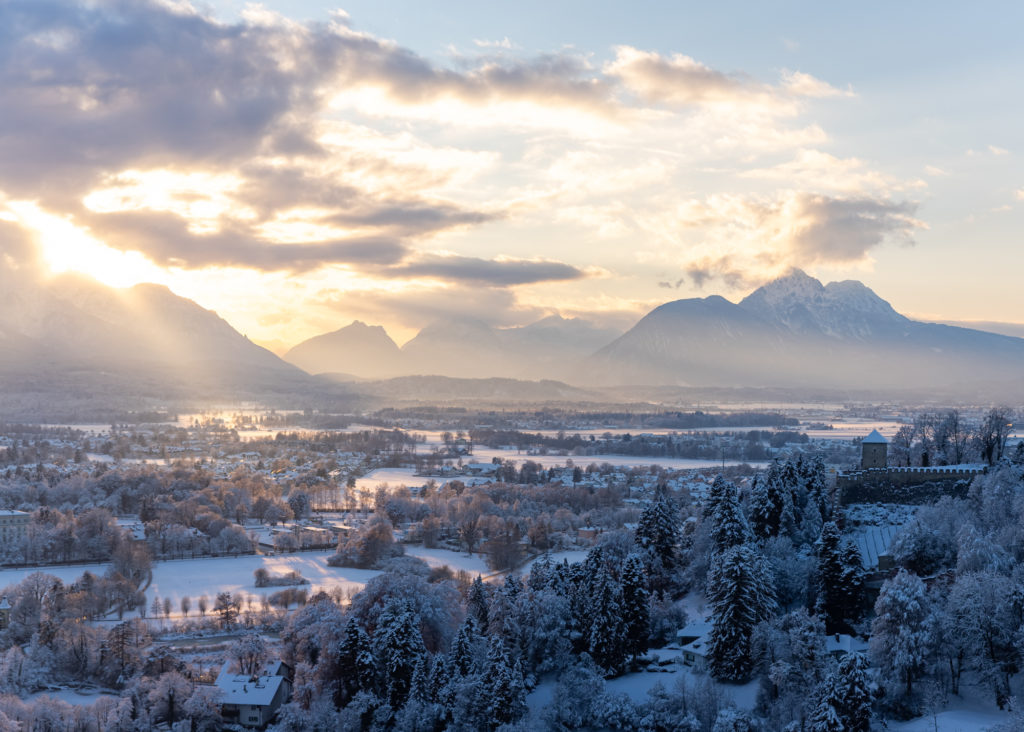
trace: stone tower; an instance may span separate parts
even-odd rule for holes
[[[888,443],[887,439],[876,430],[872,430],[872,432],[862,440],[862,456],[861,469],[883,468],[887,468],[887,449]]]

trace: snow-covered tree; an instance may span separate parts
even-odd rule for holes
[[[373,651],[381,672],[380,685],[386,692],[388,700],[393,708],[400,708],[404,703],[408,695],[417,661],[426,653],[419,625],[419,619],[406,603],[395,602],[387,607],[381,617],[372,640]]]
[[[622,592],[621,587],[611,576],[606,567],[600,566],[592,581],[591,598],[588,615],[590,621],[587,631],[587,645],[590,654],[596,664],[610,674],[619,673],[623,668],[627,654],[626,625],[624,621]]]
[[[711,514],[706,514],[711,520],[711,536],[714,553],[722,553],[729,549],[743,544],[752,539],[752,534],[742,510],[740,503],[739,491],[735,485],[727,481],[719,483],[716,478],[717,492],[713,501],[709,501],[711,508]]]
[[[240,673],[251,675],[258,673],[268,658],[268,650],[262,636],[254,632],[249,632],[242,636],[231,645],[228,650],[228,656],[237,667]]]
[[[927,622],[930,608],[925,586],[921,579],[905,570],[901,570],[898,574],[884,583],[874,607],[876,617],[871,625],[870,654],[875,666],[880,669],[893,681],[902,686],[905,694],[909,696],[913,688],[913,684],[923,672],[931,638],[931,630]]]
[[[338,658],[338,702],[343,706],[360,691],[373,691],[375,680],[375,664],[368,635],[354,618],[349,618],[346,624],[344,636],[339,649]]]
[[[716,679],[741,683],[748,678],[753,665],[751,650],[751,639],[755,626],[760,622],[769,618],[776,606],[767,566],[752,546],[742,544],[727,549],[714,560],[708,578],[708,597],[713,610],[713,622],[709,641],[709,669]]]
[[[678,566],[679,510],[666,490],[662,489],[658,491],[652,503],[646,507],[640,517],[635,536],[636,543],[652,557],[657,557],[665,570],[670,572]]]
[[[632,553],[625,561],[622,570],[622,615],[625,627],[625,652],[634,659],[646,652],[650,633],[650,594],[647,587],[647,579],[642,558]]]

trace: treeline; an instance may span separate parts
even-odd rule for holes
[[[638,409],[634,411],[594,411],[547,409],[519,411],[513,410],[482,410],[460,407],[416,407],[403,409],[391,408],[378,411],[375,416],[383,423],[418,421],[435,429],[458,430],[468,431],[480,425],[489,425],[493,430],[515,429],[524,423],[537,424],[547,429],[566,429],[577,428],[583,424],[617,424],[633,429],[654,428],[689,429],[708,428],[767,427],[796,426],[800,421],[777,412],[752,411],[709,413],[699,410],[691,412]]]
[[[927,412],[916,415],[912,423],[901,427],[892,439],[889,449],[889,462],[896,466],[918,466],[953,465],[967,463],[983,463],[994,465],[1004,457],[1009,437],[1013,429],[1014,413],[1009,407],[992,407],[981,419],[971,420],[956,409],[940,412]],[[1024,456],[1024,443],[1018,443],[1016,450]]]
[[[561,431],[554,435],[508,430],[474,429],[468,433],[473,443],[495,448],[513,446],[520,450],[563,452],[576,456],[585,457],[589,455],[621,455],[643,457],[663,457],[699,459],[764,460],[771,458],[769,450],[795,444],[808,444],[807,434],[784,430],[774,431],[753,430],[723,433],[701,432],[654,434],[610,433],[582,435],[577,433]]]
[[[24,538],[0,548],[1,556],[9,562],[30,563],[110,560],[120,545],[134,540],[129,531],[117,525],[114,515],[136,515],[146,531],[143,544],[155,558],[252,553],[254,543],[241,524],[251,517],[271,525],[310,515],[313,484],[297,480],[286,484],[272,481],[260,474],[240,469],[222,481],[203,469],[181,467],[166,469],[142,466],[119,470],[110,470],[92,475],[78,474],[68,478],[51,481],[20,477],[0,480],[0,506],[32,513]]]

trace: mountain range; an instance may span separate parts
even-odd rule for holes
[[[916,321],[902,315],[862,283],[854,281],[823,283],[796,269],[787,276],[768,283],[736,304],[717,296],[666,303],[646,315],[633,328],[589,358],[580,374],[590,374],[590,383],[709,386],[732,385],[877,390],[913,390],[942,389],[947,393],[1020,392],[1024,361],[1024,339],[960,327]]]
[[[334,332],[314,337],[301,343],[283,355],[284,359],[312,374],[342,374],[361,379],[376,379],[414,375],[439,375],[458,378],[496,377],[533,380],[565,378],[573,374],[577,364],[619,335],[622,331],[577,318],[568,319],[553,315],[526,326],[511,328],[494,328],[479,320],[466,317],[431,323],[400,348],[380,326],[368,326],[358,320]]]
[[[221,317],[160,285],[142,284],[121,291],[80,276],[62,275],[46,282],[0,275],[0,320],[0,402],[8,413],[73,413],[79,404],[90,410],[100,401],[112,405],[130,399],[156,402],[179,399],[262,399],[323,391],[323,383],[242,336]]]
[[[469,318],[435,322],[400,348],[381,327],[357,322],[294,346],[282,359],[244,337],[219,316],[161,286],[144,284],[120,291],[68,274],[48,281],[22,281],[0,270],[0,412],[32,415],[53,412],[54,402],[64,409],[125,398],[149,400],[228,400],[349,405],[361,400],[457,398],[588,400],[609,397],[608,387],[819,389],[891,394],[901,391],[1006,399],[1024,396],[1024,338],[906,318],[863,284],[853,281],[822,283],[797,269],[734,303],[719,296],[678,300],[655,308],[624,333],[597,322],[552,316],[520,328],[496,328]]]

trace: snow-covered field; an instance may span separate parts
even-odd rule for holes
[[[310,585],[301,587],[312,593],[321,590],[329,591],[337,588],[358,593],[369,579],[379,574],[376,570],[330,567],[325,560],[334,554],[333,550],[271,556],[252,555],[230,558],[214,558],[161,561],[153,564],[153,580],[146,594],[151,601],[154,596],[171,599],[176,609],[184,595],[194,599],[205,594],[212,601],[218,592],[227,591],[243,597],[269,595],[282,589],[281,587],[255,588],[253,573],[258,568],[263,567],[273,574],[285,574],[294,570],[310,581]]]
[[[928,715],[904,722],[886,721],[887,729],[893,732],[955,732],[983,732],[998,724],[1006,724],[1012,721],[1011,713],[999,711],[993,703],[985,704],[973,699],[953,700],[948,708],[934,716]]]
[[[206,594],[211,604],[217,593],[226,591],[243,598],[273,594],[282,587],[255,588],[253,573],[260,566],[275,574],[285,574],[294,570],[311,582],[299,587],[312,593],[340,588],[345,592],[359,592],[370,578],[379,575],[380,571],[328,566],[327,559],[334,550],[277,555],[247,555],[236,557],[203,558],[154,562],[152,582],[146,592],[148,601],[152,602],[153,597],[170,598],[174,606],[173,615],[179,615],[181,598],[187,596],[192,599],[192,613],[196,612],[196,599]],[[421,546],[410,546],[405,548],[408,555],[423,559],[430,566],[449,566],[454,570],[464,570],[469,573],[486,575],[490,573],[481,555],[468,556],[462,553],[443,549],[427,549]],[[16,584],[32,573],[38,571],[57,576],[66,584],[73,582],[87,571],[100,575],[105,573],[109,565],[93,564],[52,567],[0,570],[0,588]]]
[[[462,570],[474,576],[478,574],[485,576],[491,573],[480,553],[469,556],[463,553],[439,548],[429,549],[419,545],[406,545],[405,550],[407,555],[419,558],[426,562],[429,566],[434,567],[448,566],[454,571]]]
[[[115,695],[110,694],[106,694],[97,689],[76,690],[74,689],[60,689],[34,693],[27,696],[25,701],[34,701],[44,696],[52,699],[59,700],[77,706],[87,706],[92,704],[104,696],[114,698]]]

